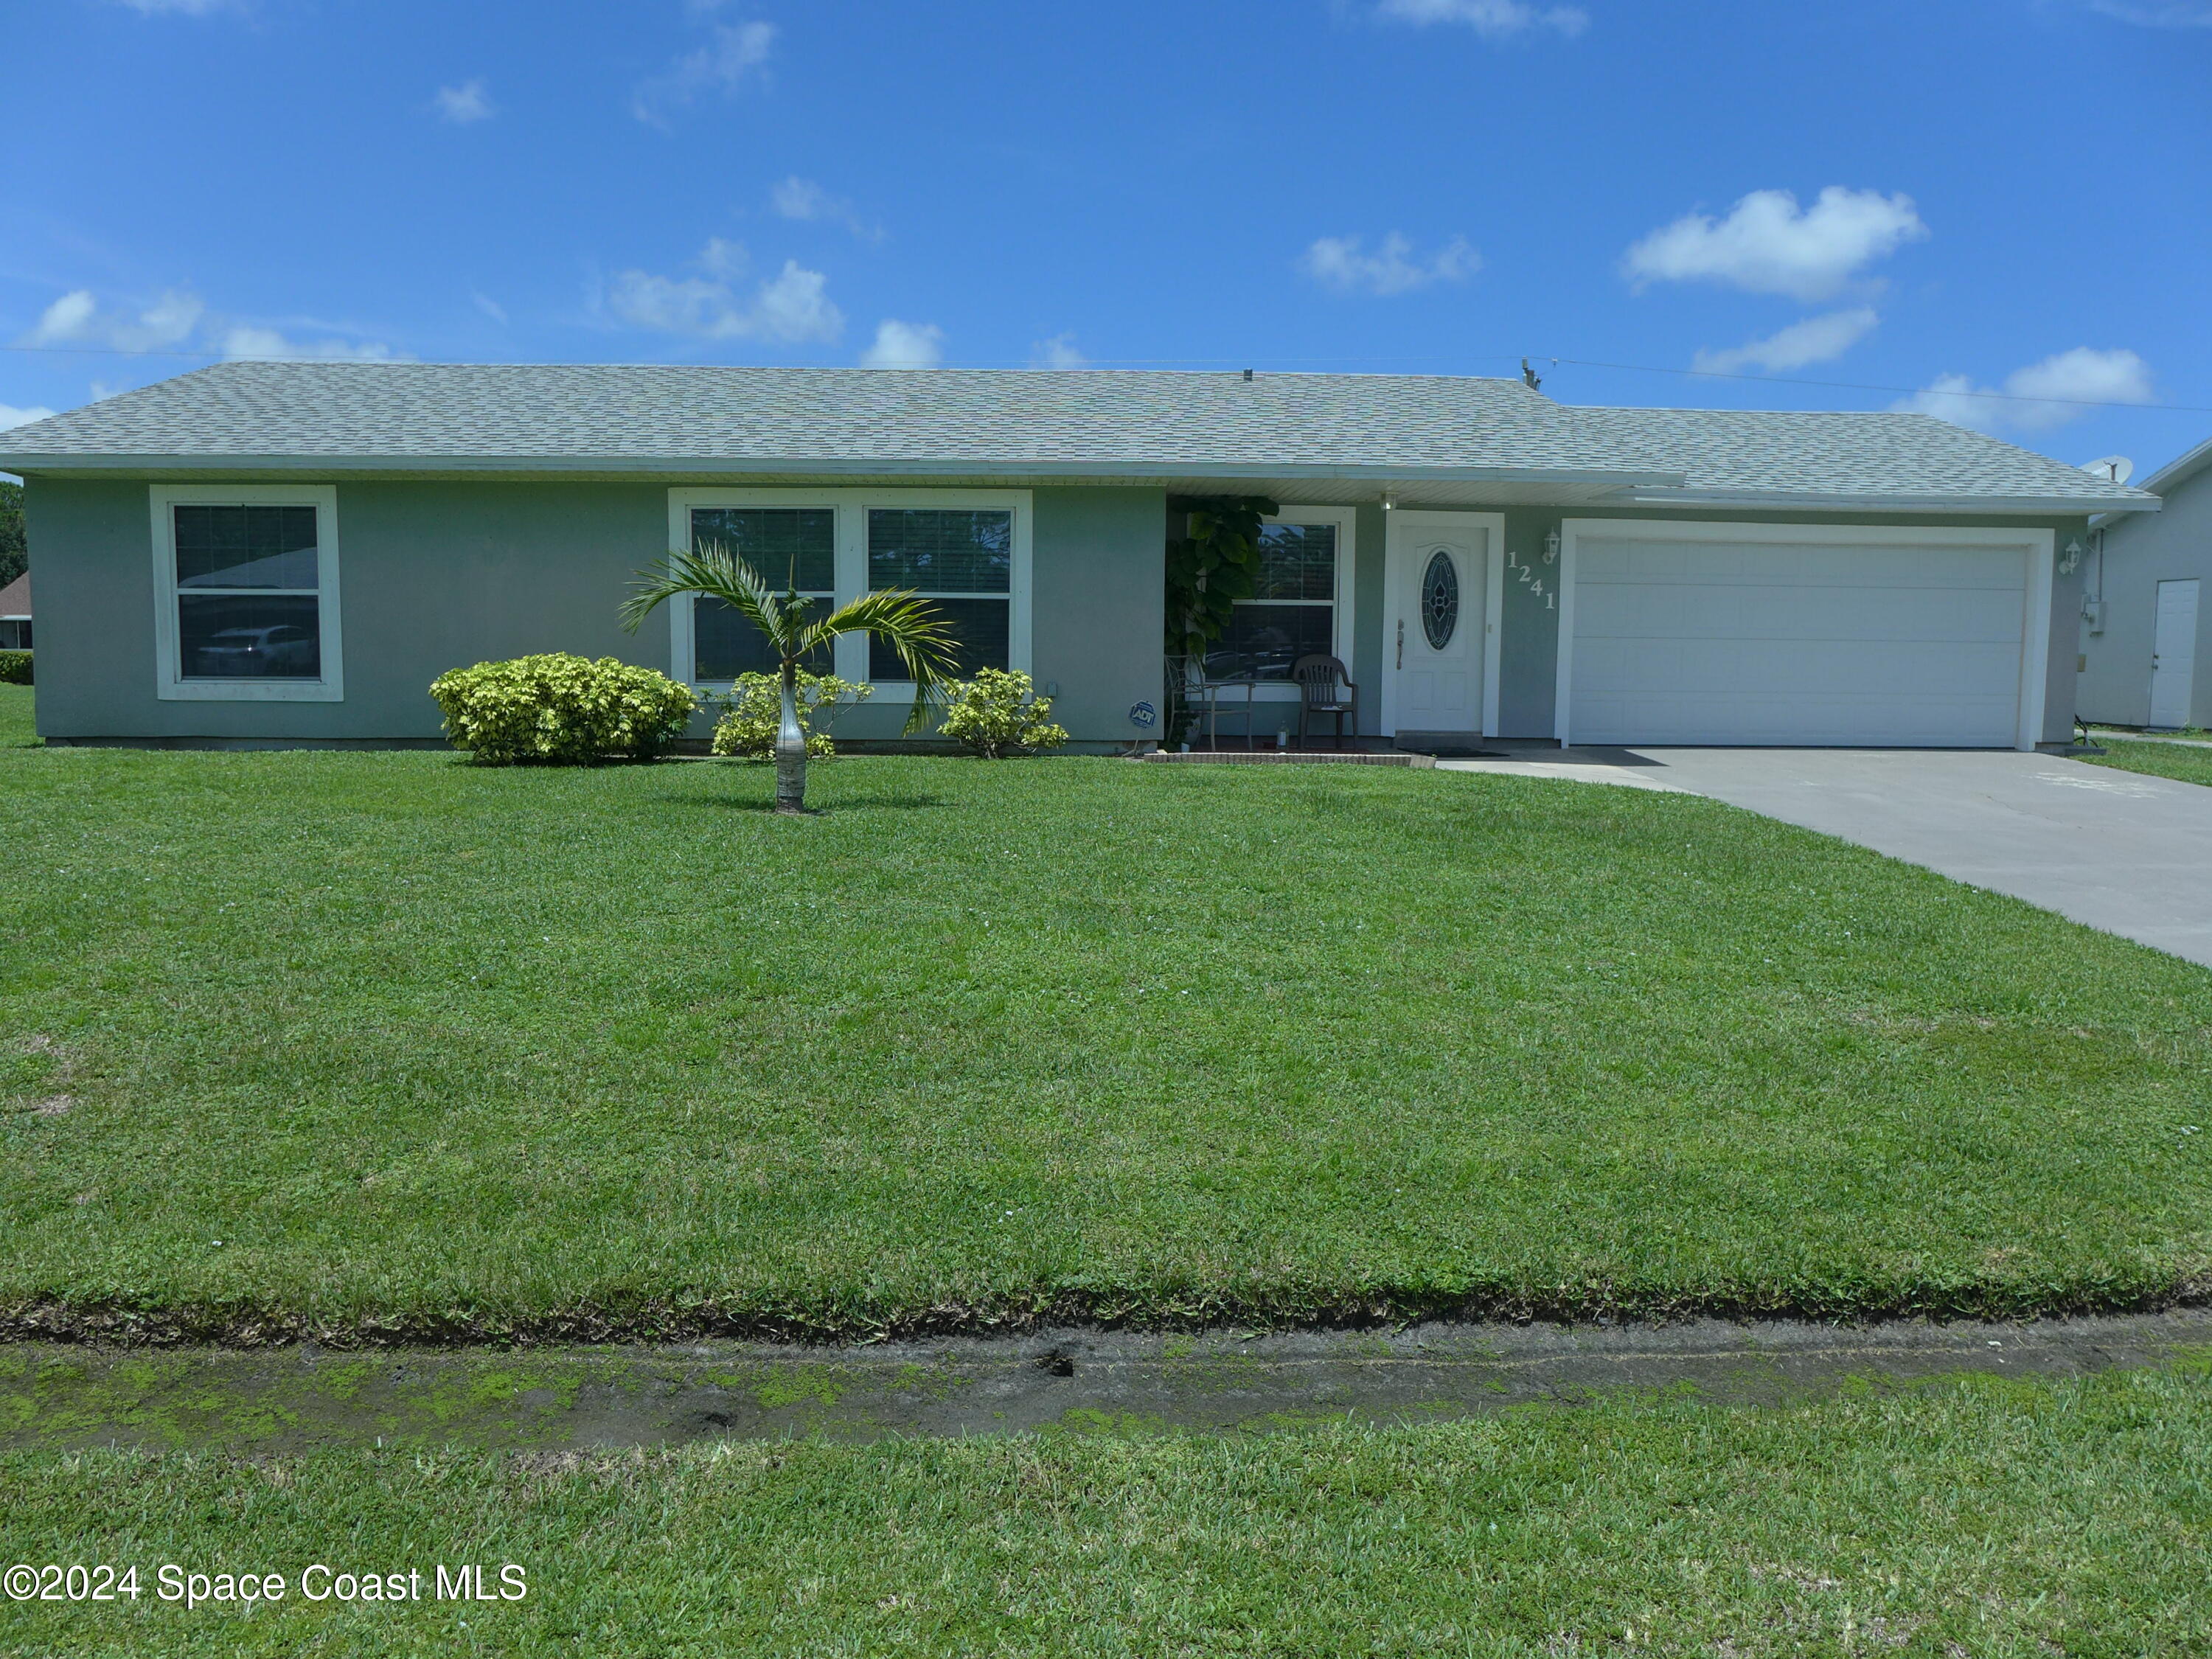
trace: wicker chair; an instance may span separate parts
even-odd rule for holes
[[[1350,723],[1350,736],[1357,738],[1358,689],[1343,662],[1331,655],[1314,654],[1299,658],[1292,665],[1291,677],[1301,690],[1299,738],[1302,747],[1307,739],[1309,724],[1316,715],[1334,718],[1336,746],[1345,747],[1347,719]]]

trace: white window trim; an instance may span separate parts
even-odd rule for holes
[[[1626,532],[1656,540],[1759,542],[1821,545],[1932,545],[2016,549],[2025,559],[2026,599],[2014,749],[2033,752],[2041,739],[2047,691],[2056,532],[2047,528],[1968,528],[1936,526],[1819,525],[1670,520],[1567,519],[1562,522],[1558,590],[1559,595],[1555,696],[1555,738],[1562,748],[1571,744],[1571,713],[1578,540],[1583,535],[1597,537]]]
[[[696,508],[827,507],[836,513],[836,605],[842,605],[869,592],[866,549],[867,513],[870,508],[933,508],[950,511],[1007,510],[1012,514],[1012,559],[1009,591],[1009,666],[1016,672],[1031,672],[1032,495],[1030,491],[887,489],[736,488],[709,486],[674,488],[669,490],[669,546],[676,550],[690,547],[691,512]],[[697,678],[691,595],[671,605],[671,660],[672,678],[703,690],[727,690],[732,683]],[[867,637],[849,635],[836,641],[834,667],[841,678],[911,696],[911,681],[869,680]]]
[[[1331,653],[1345,664],[1348,673],[1356,679],[1354,605],[1358,508],[1352,507],[1288,504],[1262,520],[1266,525],[1329,524],[1336,527],[1336,562]],[[1254,702],[1298,702],[1303,694],[1295,681],[1255,681]],[[1266,604],[1270,601],[1255,599],[1240,603]]]
[[[160,700],[248,702],[343,702],[343,663],[336,486],[329,485],[198,485],[155,484],[149,487],[154,581],[156,694]],[[173,507],[179,504],[313,506],[317,512],[318,601],[321,675],[317,680],[187,679],[182,675],[178,631]]]

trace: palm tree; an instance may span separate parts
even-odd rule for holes
[[[944,617],[908,589],[870,592],[817,620],[808,619],[814,601],[799,599],[794,589],[779,596],[746,560],[713,543],[692,551],[678,550],[640,574],[619,615],[626,629],[634,633],[661,603],[694,594],[720,600],[757,626],[781,661],[781,717],[775,750],[777,812],[805,813],[806,741],[797,714],[796,679],[802,661],[841,635],[856,634],[878,638],[896,650],[915,686],[915,698],[902,734],[913,735],[924,723],[928,703],[953,678],[955,642]]]

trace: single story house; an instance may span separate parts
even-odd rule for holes
[[[0,650],[28,650],[33,648],[33,622],[29,572],[25,572],[0,589]]]
[[[1515,380],[1326,374],[236,362],[200,370],[0,434],[0,467],[20,474],[45,604],[37,720],[51,743],[388,744],[438,738],[428,683],[451,666],[547,650],[618,655],[710,688],[758,660],[757,637],[707,604],[671,606],[634,637],[616,619],[632,574],[691,538],[729,540],[803,591],[842,599],[883,585],[917,588],[951,617],[967,661],[1030,671],[1079,745],[1104,750],[1150,738],[1163,692],[1164,546],[1192,496],[1258,494],[1278,501],[1257,594],[1240,611],[1214,666],[1259,675],[1262,732],[1291,723],[1290,659],[1311,649],[1342,658],[1359,687],[1363,733],[1408,745],[1500,736],[1570,743],[2033,747],[2070,736],[2080,558],[2092,515],[2154,509],[2155,497],[1928,417],[1900,413],[1759,413],[1564,406]],[[839,649],[837,671],[881,690],[837,726],[845,738],[894,738],[904,710],[896,669],[857,639]]]
[[[2094,520],[2094,550],[2087,568],[2081,643],[2080,712],[2085,719],[2115,725],[2161,728],[2212,727],[2212,441],[2208,441],[2145,480],[2142,488],[2160,496],[2165,510],[2144,519],[2133,515]]]

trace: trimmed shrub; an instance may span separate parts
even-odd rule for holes
[[[1030,754],[1066,744],[1068,733],[1048,720],[1052,699],[1035,696],[1031,678],[1025,672],[982,668],[973,679],[957,684],[940,730],[976,754],[988,758],[1002,758],[1012,754]]]
[[[711,747],[713,754],[770,761],[781,722],[780,680],[775,676],[759,673],[740,675],[728,695],[710,695],[708,701],[724,710],[715,726]],[[834,715],[820,712],[849,696],[856,702],[872,695],[873,686],[847,682],[835,676],[819,676],[803,672],[797,674],[794,696],[799,724],[805,733],[810,758],[831,759],[836,751],[829,731],[816,729],[817,720],[825,726]]]
[[[613,758],[650,760],[681,734],[697,705],[690,689],[659,672],[607,658],[593,660],[566,653],[548,653],[450,671],[434,681],[429,690],[443,713],[447,739],[487,764],[585,764]]]
[[[33,685],[33,653],[27,650],[0,650],[0,684]]]

